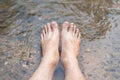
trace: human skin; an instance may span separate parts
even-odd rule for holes
[[[42,52],[43,56],[40,64],[38,68],[30,79],[31,80],[52,80],[53,73],[56,65],[58,63],[59,57],[58,49],[59,39],[59,35],[58,26],[56,22],[51,22],[53,23],[47,23],[44,27],[43,31],[42,32],[40,41],[42,48]]]
[[[62,26],[61,40],[62,42],[62,50],[61,57],[62,63],[65,69],[65,80],[85,80],[85,79],[79,67],[77,58],[79,53],[80,43],[81,40],[80,39],[81,35],[78,29],[77,29],[75,24],[74,23],[64,22]]]
[[[35,72],[30,79],[31,80],[52,80],[52,78],[54,71],[59,59],[59,54],[58,50],[59,42],[59,37],[58,24],[54,21],[55,22],[47,23],[44,27],[44,28],[42,32],[40,41],[42,48],[42,52],[43,56],[40,64],[38,68]],[[78,29],[77,29],[75,24],[74,23],[64,22],[62,26],[62,31],[60,35],[61,35],[62,46],[62,50],[61,57],[62,63],[65,69],[65,80],[85,80],[85,79],[79,67],[77,58],[80,46],[79,47],[80,41],[80,36],[81,36]]]

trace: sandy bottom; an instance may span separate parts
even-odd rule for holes
[[[39,64],[39,60],[41,59],[41,49],[39,40],[40,38],[40,34],[44,24],[45,24],[54,20],[58,22],[59,26],[59,29],[61,29],[61,25],[64,21],[68,21],[76,23],[76,24],[80,30],[82,35],[81,49],[79,53],[79,59],[78,57],[80,67],[84,74],[87,80],[120,80],[120,22],[120,17],[119,12],[120,14],[119,4],[120,4],[119,0],[108,0],[110,1],[104,0],[82,0],[78,1],[58,0],[52,0],[48,1],[42,0],[8,0],[1,0],[0,3],[0,18],[1,16],[0,23],[0,80],[28,80],[33,73],[35,71]],[[59,63],[56,68],[56,69],[53,80],[63,80],[64,78],[64,70],[61,64],[62,63]]]

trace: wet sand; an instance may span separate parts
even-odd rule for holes
[[[68,21],[76,23],[81,32],[82,36],[82,39],[80,51],[79,58],[78,57],[80,67],[82,70],[87,80],[119,80],[120,78],[120,22],[120,1],[118,0],[109,0],[111,1],[105,0],[82,0],[78,1],[58,0],[23,0],[25,1],[17,0],[1,0],[0,3],[0,80],[28,80],[30,76],[31,76],[38,66],[39,65],[39,61],[42,57],[41,53],[41,49],[39,40],[40,38],[40,34],[44,24],[46,23],[54,20],[58,22],[59,26],[60,30],[61,29],[61,25],[64,21]],[[64,71],[62,66],[60,62],[56,68],[55,74],[53,80],[63,80],[64,78]]]

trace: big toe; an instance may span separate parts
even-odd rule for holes
[[[70,23],[66,21],[66,23],[65,21],[62,25],[62,29],[63,31],[67,31],[70,24]]]
[[[57,22],[53,21],[52,23],[51,21],[51,26],[53,30],[54,31],[58,31],[58,26]]]

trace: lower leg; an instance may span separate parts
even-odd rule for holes
[[[41,64],[40,65],[33,75],[30,80],[52,80],[53,73],[57,62],[56,61],[58,60],[48,60],[48,57],[47,59],[45,58],[44,57],[41,61]]]
[[[85,79],[79,67],[77,58],[80,46],[79,47],[80,43],[80,35],[79,31],[76,27],[74,23],[64,22],[66,23],[63,23],[61,36],[62,40],[62,52],[61,56],[63,65],[65,69],[65,80],[85,80]]]
[[[66,60],[63,60],[63,64],[65,69],[65,80],[85,80],[85,79],[82,73],[78,64],[78,62],[77,58],[66,58]]]

